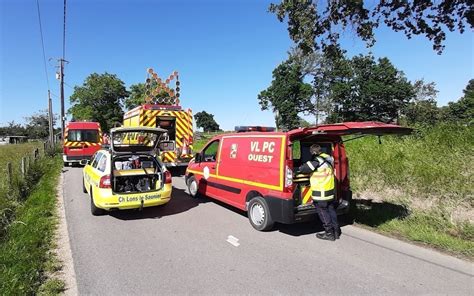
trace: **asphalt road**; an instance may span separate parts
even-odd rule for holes
[[[184,177],[173,177],[174,190],[172,200],[164,207],[149,208],[142,211],[118,211],[104,216],[94,217],[90,213],[88,196],[81,191],[81,168],[64,168],[63,194],[71,246],[79,293],[101,295],[201,294],[384,294],[474,294],[473,264],[440,253],[379,235],[353,226],[344,226],[342,238],[336,242],[319,241],[314,235],[320,228],[314,224],[279,225],[273,232],[259,232],[253,229],[244,214],[207,199],[196,200],[189,198],[185,191]]]

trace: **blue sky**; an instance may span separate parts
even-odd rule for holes
[[[237,125],[274,125],[272,112],[261,111],[257,101],[257,94],[271,83],[271,71],[287,57],[287,51],[292,44],[287,32],[285,23],[280,23],[273,14],[267,12],[269,1],[250,0],[234,1],[196,1],[68,0],[66,38],[66,59],[71,62],[65,68],[65,82],[66,107],[70,107],[68,98],[74,90],[70,87],[81,84],[90,73],[115,73],[127,86],[144,81],[147,67],[153,67],[162,78],[175,70],[179,70],[181,83],[181,99],[183,107],[192,109],[195,113],[204,110],[213,114],[222,128],[228,130]],[[0,126],[12,120],[23,123],[24,117],[47,107],[47,91],[36,6],[36,0],[1,0],[0,5]],[[440,56],[433,51],[430,43],[421,36],[408,40],[402,35],[381,27],[377,32],[377,43],[371,50],[376,57],[387,56],[396,67],[404,72],[409,80],[424,78],[428,82],[435,81],[439,91],[438,104],[443,105],[460,97],[469,79],[473,78],[474,40],[469,28],[465,34],[448,33],[445,52]],[[47,65],[55,112],[59,113],[59,84],[55,77],[54,59],[60,57],[62,50],[63,0],[40,0],[46,58],[54,58]],[[350,55],[367,52],[363,44],[349,33],[344,36],[343,45]]]

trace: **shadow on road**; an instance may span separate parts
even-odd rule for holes
[[[163,217],[169,216],[182,213],[187,211],[193,208],[198,206],[199,204],[208,202],[208,200],[204,198],[200,198],[194,199],[188,196],[185,190],[177,188],[173,188],[171,201],[166,204],[162,206],[153,207],[145,208],[141,211],[137,210],[130,210],[114,211],[110,212],[110,216],[121,220],[154,219],[159,219]]]

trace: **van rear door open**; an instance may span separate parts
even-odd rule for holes
[[[334,135],[341,136],[359,134],[375,135],[379,136],[392,134],[404,135],[412,133],[412,128],[402,127],[397,125],[371,121],[366,122],[349,122],[330,124],[318,125],[318,126],[293,130],[288,133],[291,139],[292,138],[311,135]]]

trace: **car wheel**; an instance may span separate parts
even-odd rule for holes
[[[188,194],[193,198],[198,198],[200,195],[198,189],[199,188],[198,183],[195,177],[193,176],[191,176],[188,180],[187,184],[188,190]]]
[[[269,208],[264,198],[260,196],[257,196],[252,199],[249,204],[248,209],[248,216],[250,223],[255,229],[259,231],[263,231],[272,229],[274,222],[271,217]]]
[[[92,215],[97,216],[103,215],[105,212],[104,210],[99,208],[95,206],[93,198],[93,192],[91,187],[90,190],[90,203],[91,211]]]
[[[87,193],[87,188],[86,190],[84,178],[83,176],[82,181],[83,193]]]

